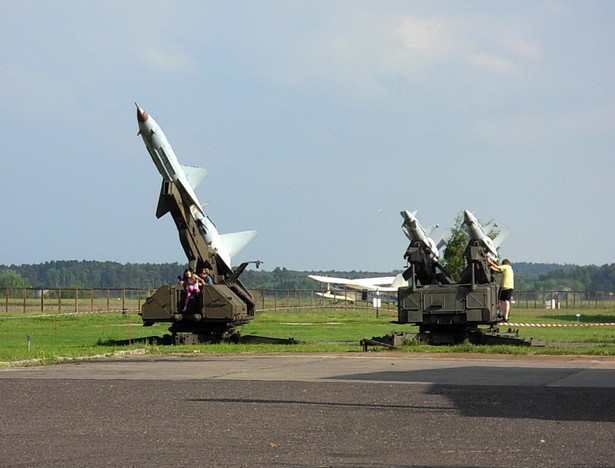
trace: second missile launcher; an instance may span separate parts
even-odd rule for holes
[[[498,323],[498,286],[487,259],[493,252],[479,239],[471,238],[464,252],[466,264],[459,282],[454,282],[424,242],[412,241],[404,256],[410,265],[403,275],[410,285],[398,289],[398,322],[419,325],[418,340],[433,344],[456,343],[475,337],[479,324],[492,326]]]

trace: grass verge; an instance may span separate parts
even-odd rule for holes
[[[358,343],[362,339],[401,331],[416,332],[418,327],[391,323],[397,319],[395,311],[351,310],[315,310],[285,311],[260,313],[252,322],[239,328],[242,335],[257,335],[281,338],[294,338],[302,343],[294,345],[232,344],[166,346],[135,344],[124,346],[113,345],[113,341],[132,340],[148,336],[162,336],[167,333],[168,325],[158,324],[151,327],[143,327],[140,317],[135,314],[107,313],[71,315],[51,314],[47,315],[7,314],[0,315],[0,331],[4,342],[0,350],[0,361],[6,365],[11,362],[38,364],[53,363],[68,358],[108,355],[118,352],[144,349],[148,353],[181,353],[186,354],[296,352],[363,352]],[[401,347],[401,351],[410,352],[516,354],[582,354],[615,356],[615,326],[580,326],[592,322],[615,322],[615,310],[578,311],[514,310],[512,318],[513,322],[552,323],[576,326],[545,328],[522,327],[519,333],[521,337],[544,341],[549,345],[543,348],[507,346],[475,346],[470,344],[437,347],[413,344]]]

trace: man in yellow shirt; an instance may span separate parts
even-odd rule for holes
[[[499,307],[500,312],[503,316],[503,321],[508,323],[511,305],[512,295],[514,288],[514,273],[510,261],[507,259],[502,260],[502,264],[500,266],[490,258],[488,258],[488,262],[492,270],[503,273],[500,286],[499,297],[500,302]]]

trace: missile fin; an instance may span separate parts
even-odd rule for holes
[[[257,233],[256,231],[245,231],[241,232],[225,234],[221,234],[220,237],[230,257],[232,257],[240,251],[252,241],[256,237]]]
[[[205,169],[200,167],[184,165],[180,164],[180,165],[193,189],[196,189],[207,176],[209,172]]]
[[[493,241],[496,248],[499,248],[504,241],[508,236],[510,231],[506,228],[501,231],[498,234]]]
[[[156,211],[156,218],[160,218],[170,211],[170,208],[165,198],[161,195],[159,199]]]
[[[160,218],[170,211],[171,208],[164,195],[167,194],[169,189],[167,188],[168,182],[163,181],[161,187],[160,194],[156,211],[156,216],[158,219]]]
[[[428,236],[430,236],[433,231],[440,226],[438,225],[440,224],[434,224],[428,227],[429,228],[424,229],[425,234]]]

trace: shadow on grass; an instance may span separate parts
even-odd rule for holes
[[[104,340],[100,339],[96,342],[98,346],[127,346],[135,344],[156,345],[168,345],[173,344],[171,340],[169,334],[162,337],[154,336],[138,338],[123,340],[110,340],[112,339]]]

